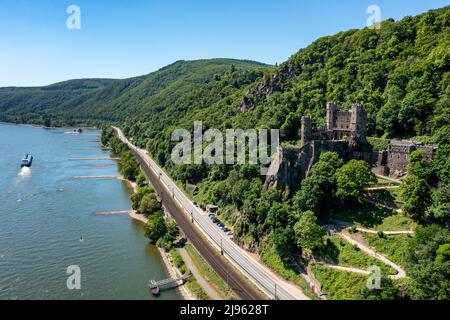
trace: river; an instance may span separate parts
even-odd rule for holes
[[[118,175],[117,164],[111,160],[69,160],[76,158],[109,158],[109,152],[100,149],[100,131],[86,130],[80,135],[65,134],[68,129],[47,129],[21,125],[0,124],[0,299],[154,299],[147,287],[148,280],[166,278],[167,274],[158,251],[154,246],[149,245],[144,236],[143,225],[139,222],[131,220],[128,216],[98,215],[98,211],[130,210],[130,192],[125,184],[118,180],[92,180],[74,179],[75,176],[89,176]],[[69,290],[66,283],[69,276],[66,269],[70,266],[79,266],[81,290]],[[26,152],[34,156],[33,167],[20,169],[20,160]],[[176,290],[164,291],[158,299],[182,299]]]

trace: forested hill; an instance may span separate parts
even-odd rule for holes
[[[28,122],[43,123],[43,119],[50,117],[59,111],[64,112],[66,105],[75,104],[79,98],[101,89],[111,86],[116,80],[110,79],[77,79],[53,84],[48,86],[40,87],[10,87],[0,88],[0,120],[23,122]]]
[[[412,17],[406,17],[400,21],[388,20],[383,22],[379,30],[365,29],[348,31],[319,39],[309,46],[301,50],[280,66],[261,69],[257,72],[253,71],[228,73],[215,79],[198,90],[187,94],[166,109],[159,108],[143,117],[132,118],[124,124],[125,131],[143,146],[147,146],[150,150],[163,164],[169,153],[170,133],[177,127],[191,128],[194,121],[203,120],[205,127],[225,128],[230,127],[249,128],[281,128],[282,141],[298,141],[301,116],[310,114],[318,125],[324,124],[326,101],[337,101],[339,108],[349,108],[354,101],[362,102],[368,113],[369,136],[404,138],[433,135],[439,130],[444,132],[450,121],[450,6]]]
[[[43,87],[19,88],[14,87],[0,88],[0,120],[16,122],[28,122],[53,125],[62,125],[100,121],[120,121],[131,116],[140,116],[144,112],[159,112],[182,97],[204,86],[217,76],[230,72],[237,72],[267,66],[258,62],[227,59],[210,59],[212,60],[180,61],[144,76],[121,80],[91,79],[72,80]]]
[[[435,129],[449,123],[450,65],[450,6],[413,17],[407,17],[398,22],[390,19],[382,23],[380,30],[353,30],[322,38],[293,56],[276,71],[249,91],[245,99],[245,110],[253,110],[266,115],[265,119],[273,118],[277,119],[273,126],[285,128],[285,138],[290,139],[295,137],[300,116],[306,113],[311,115],[319,123],[323,123],[325,114],[324,107],[327,101],[335,101],[343,107],[350,107],[353,102],[358,101],[362,102],[369,114],[369,133],[373,134],[406,137],[433,133]],[[270,98],[265,98],[269,92]]]

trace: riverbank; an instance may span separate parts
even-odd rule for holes
[[[181,272],[173,263],[173,259],[169,253],[167,253],[161,248],[157,247],[159,252],[165,268],[167,272],[171,278],[177,278],[183,275]],[[117,212],[117,214],[127,214],[131,218],[144,224],[148,223],[148,219],[144,216],[140,214],[133,210],[134,211],[121,212]],[[177,288],[184,301],[185,300],[197,300],[191,292],[183,285]],[[113,211],[109,214],[115,214]]]
[[[159,253],[165,269],[168,275],[172,278],[177,278],[183,275],[183,272],[175,265],[174,260],[170,253],[164,252],[166,251],[158,247],[157,248]],[[104,215],[117,215],[124,214],[128,215],[132,219],[138,221],[144,224],[144,225],[148,222],[148,218],[134,210],[127,211],[119,211],[101,212],[97,212],[97,214]],[[188,284],[177,287],[178,294],[179,293],[183,300],[198,300],[195,294],[188,289]],[[124,182],[131,194],[137,193],[139,191],[139,187],[137,183],[124,178],[122,175],[119,179]],[[170,214],[163,208],[166,216],[170,218]],[[196,283],[194,287],[200,285]]]

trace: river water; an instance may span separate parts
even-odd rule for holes
[[[109,152],[101,150],[98,131],[85,131],[80,135],[64,134],[69,129],[46,129],[20,125],[0,124],[0,299],[155,299],[148,290],[147,283],[150,279],[159,280],[167,276],[158,251],[145,240],[142,224],[126,216],[98,215],[98,211],[130,210],[130,192],[121,180],[92,180],[74,179],[75,176],[119,175],[116,163],[110,160],[69,160],[75,158],[109,158]],[[79,266],[81,290],[68,290],[68,266]],[[34,156],[33,167],[20,169],[20,160],[26,152]],[[181,299],[176,290],[163,292],[159,299]]]

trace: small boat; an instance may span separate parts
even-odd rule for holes
[[[154,296],[159,296],[160,292],[160,288],[156,282],[157,281],[151,280],[148,285],[150,290]]]
[[[33,159],[33,156],[29,154],[26,154],[21,161],[21,165],[22,169],[24,167],[31,167]]]

